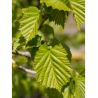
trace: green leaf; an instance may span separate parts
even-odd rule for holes
[[[60,92],[63,85],[65,85],[68,81],[69,83],[69,79],[71,76],[71,68],[72,68],[70,64],[68,59],[67,58],[67,53],[66,51],[61,44],[57,45],[55,45],[47,46],[46,43],[44,44],[40,47],[38,52],[37,53],[35,57],[34,68],[37,73],[36,72],[37,78],[37,82],[41,82],[42,85],[45,85],[46,89],[48,87],[57,89]]]
[[[62,10],[59,11],[58,9],[54,9],[53,11],[52,9],[51,18],[49,18],[50,21],[54,21],[56,23],[54,24],[61,25],[64,29],[64,24],[67,17],[68,12],[66,12]]]
[[[74,18],[76,21],[77,27],[80,31],[80,26],[83,22],[84,24],[85,18],[85,0],[70,0],[70,3],[73,10],[72,11],[74,14]]]
[[[70,62],[71,62],[71,59],[72,55],[69,47],[64,43],[55,38],[52,40],[52,41],[54,45],[56,44],[58,44],[56,45],[61,44],[68,54],[67,57]]]
[[[85,78],[83,77],[78,78],[80,77],[76,77],[75,82],[75,98],[85,98]]]
[[[69,85],[65,85],[64,88],[63,93],[62,91],[63,98],[71,98],[70,86]]]
[[[69,54],[67,56],[69,61],[71,62],[72,55],[70,49],[65,43],[61,42],[61,44],[67,52]]]
[[[58,90],[51,88],[52,89],[48,88],[47,87],[46,92],[49,98],[63,98],[62,92],[61,94]]]
[[[39,15],[40,11],[35,7],[28,7],[30,8],[26,8],[22,9],[23,17],[19,20],[20,24],[20,26],[19,30],[21,30],[22,34],[25,38],[26,39],[26,43],[33,38],[34,38],[37,33],[38,25],[39,18],[40,14]]]
[[[48,8],[44,2],[43,7],[45,9],[45,13],[48,14],[50,14],[52,10],[52,7],[50,5]]]
[[[23,36],[20,36],[13,44],[13,49],[12,50],[13,52],[22,47],[23,46],[25,46],[26,42],[25,44],[25,40]]]
[[[60,11],[57,9],[52,9],[51,5],[50,7],[47,7],[45,3],[44,2],[44,6],[43,6],[45,10],[45,12],[49,19],[49,21],[54,21],[56,23],[54,24],[61,25],[64,29],[64,24],[67,18],[68,14],[68,12],[66,11],[60,10]]]
[[[26,43],[26,48],[39,47],[41,44],[41,36],[37,35],[36,34],[35,38],[31,39],[33,40],[28,41],[27,45]]]
[[[32,60],[34,60],[36,53],[39,49],[39,47],[33,47],[31,51],[31,56]]]
[[[70,11],[71,9],[66,6],[62,1],[58,0],[42,0],[39,2],[44,3],[48,6],[46,7],[52,6],[53,9],[63,10],[66,11]],[[65,0],[63,0],[63,1],[64,1]]]
[[[79,74],[80,75],[83,77],[85,77],[85,68],[76,68],[76,70]]]
[[[58,90],[51,88],[52,89],[48,88],[46,90],[46,92],[49,98],[71,98],[70,85],[70,83],[68,83],[68,84],[63,86],[62,91],[63,92],[59,92]]]
[[[41,3],[44,3],[42,2],[46,3],[46,4],[48,7],[51,6],[53,7],[53,9],[63,10],[64,11],[72,11],[74,15],[74,19],[76,20],[77,27],[80,31],[80,26],[83,22],[84,24],[85,18],[85,0],[41,0]]]
[[[52,27],[46,24],[42,26],[41,30],[44,34],[47,39],[53,39],[54,37],[54,31]]]

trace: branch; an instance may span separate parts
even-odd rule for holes
[[[27,73],[32,74],[32,77],[35,78],[36,78],[36,72],[32,70],[25,68],[22,66],[17,66],[17,68],[26,72]]]
[[[17,51],[11,53],[14,53],[12,54],[23,56],[30,58],[31,58],[31,54],[28,52],[23,52],[15,50]]]
[[[38,30],[40,30],[43,24],[43,23],[49,18],[45,16],[45,19],[44,17],[44,16],[42,16],[44,19],[40,24]]]

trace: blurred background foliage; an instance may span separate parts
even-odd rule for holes
[[[72,13],[69,12],[69,14],[67,20],[65,24],[65,28],[64,31],[62,27],[58,25],[58,26],[53,23],[55,22],[49,22],[49,20],[46,21],[45,23],[46,23],[53,27],[55,33],[55,37],[61,41],[66,43],[69,47],[71,51],[72,55],[71,66],[72,64],[73,69],[77,70],[77,72],[81,75],[85,77],[85,23],[82,24],[79,32],[78,29],[77,29],[75,21],[73,17]],[[16,55],[12,55],[12,89],[12,98],[48,98],[46,94],[45,87],[41,86],[40,84],[36,82],[36,79],[32,78],[32,75],[26,73],[18,69],[17,70],[17,66],[23,66],[29,69],[32,69],[33,65],[34,62],[25,57],[23,57]],[[12,0],[12,38],[13,40],[21,35],[19,29],[18,31],[19,25],[19,23],[18,22],[14,22],[15,20],[21,13],[22,8],[26,8],[30,6],[35,6],[40,9],[41,6],[40,1],[41,0]],[[26,50],[21,50],[24,51]],[[39,32],[40,34],[40,31]]]

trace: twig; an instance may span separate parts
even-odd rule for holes
[[[49,17],[45,17],[45,19],[41,22],[39,27],[38,30],[40,30],[41,29],[43,24],[48,18]],[[44,17],[44,16],[43,15],[43,17]]]
[[[33,70],[28,69],[23,67],[24,66],[18,66],[17,68],[22,70],[26,72],[27,73],[32,74],[32,77],[35,78],[36,78],[36,72]]]
[[[31,58],[31,54],[28,52],[23,52],[15,50],[17,51],[11,53],[14,53],[12,54],[23,56],[30,58]]]

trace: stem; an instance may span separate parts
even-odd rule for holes
[[[17,68],[26,72],[27,73],[32,74],[32,77],[35,78],[36,78],[36,72],[32,70],[26,68],[22,66],[18,66]]]
[[[23,52],[15,50],[17,51],[11,53],[14,53],[12,54],[23,56],[30,58],[31,58],[31,54],[28,52]]]
[[[40,24],[38,30],[40,30],[43,24],[48,18],[47,16]]]

